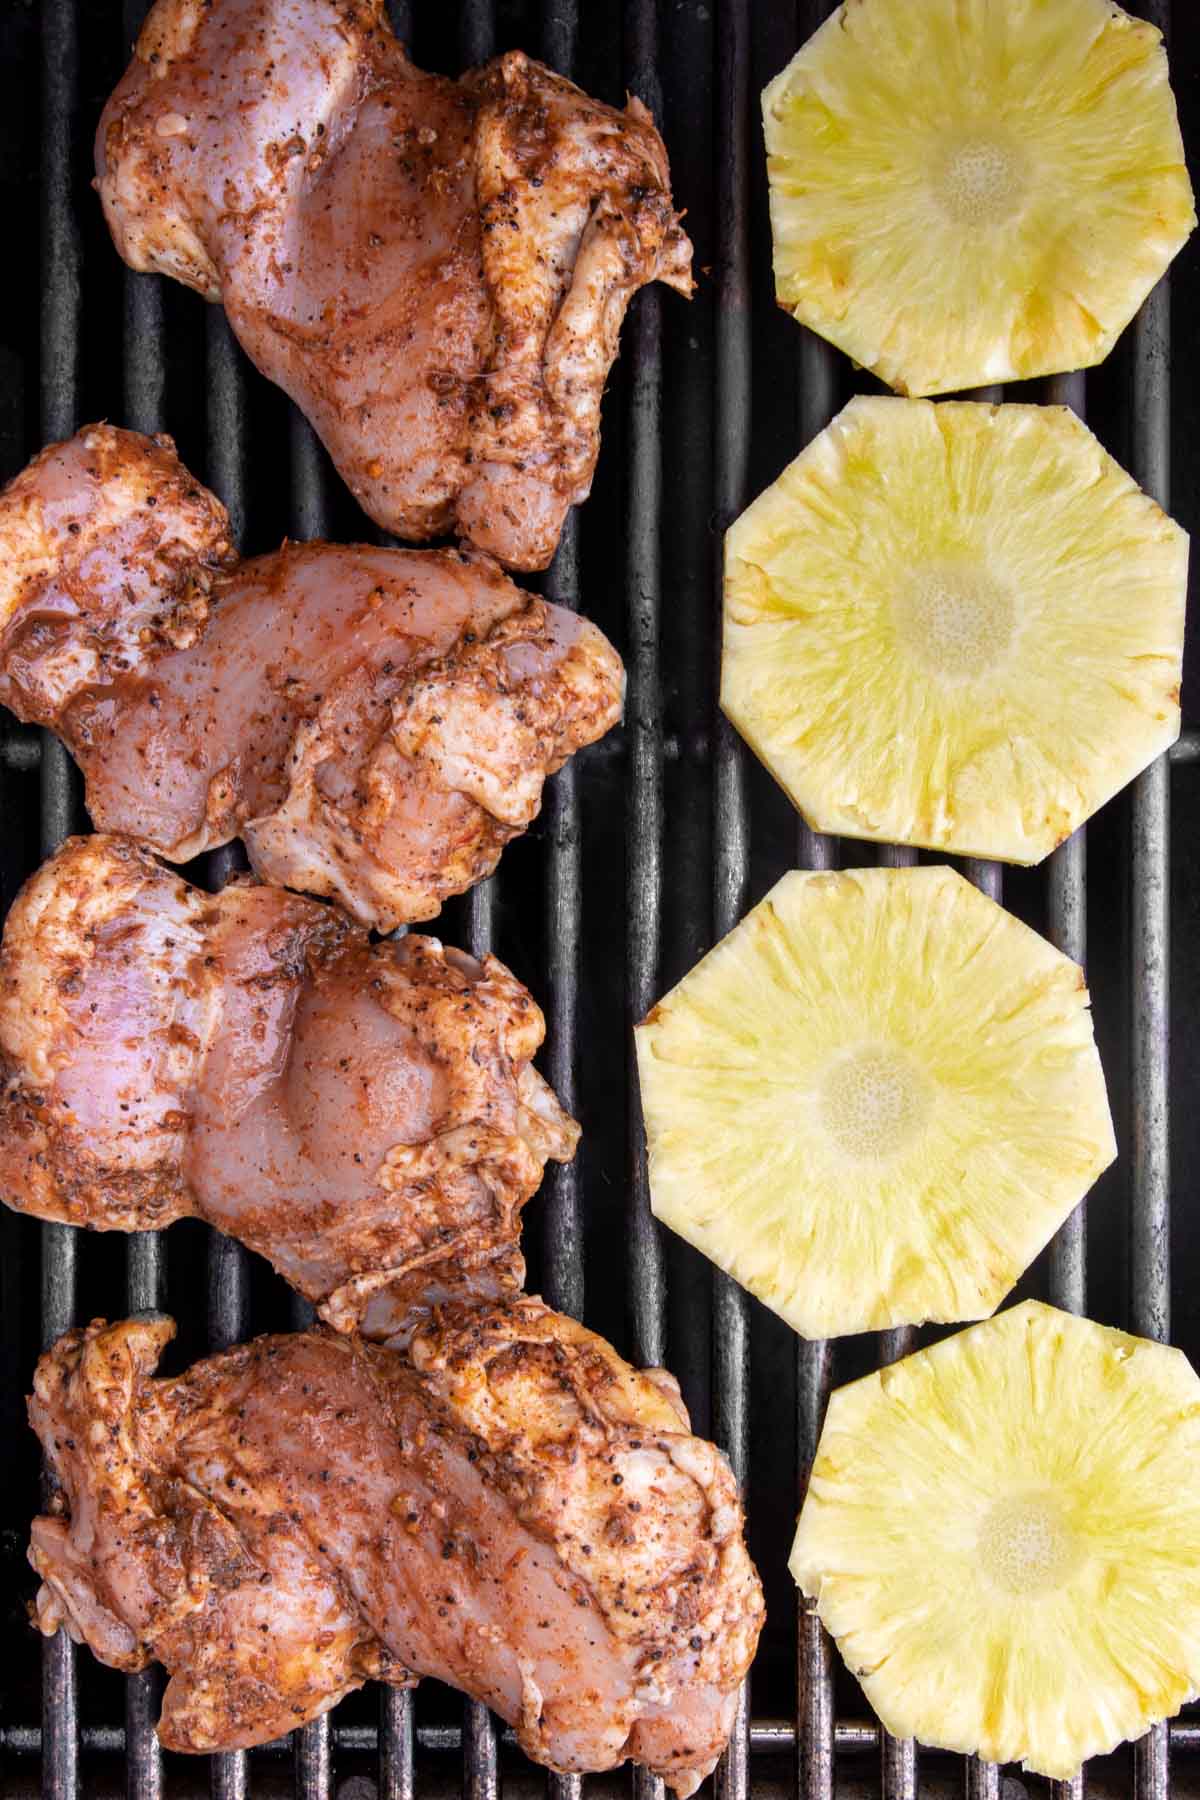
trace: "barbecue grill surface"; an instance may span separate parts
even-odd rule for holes
[[[542,56],[607,101],[637,92],[660,118],[701,279],[692,305],[652,288],[634,300],[607,398],[598,479],[543,585],[592,616],[625,654],[631,682],[626,724],[557,777],[541,821],[506,852],[497,879],[447,909],[438,928],[449,941],[494,945],[548,1011],[544,1068],[586,1132],[578,1165],[552,1175],[525,1215],[530,1284],[640,1361],[665,1360],[679,1375],[697,1430],[721,1440],[747,1482],[750,1544],[767,1588],[769,1621],[753,1676],[753,1724],[717,1777],[730,1800],[758,1788],[818,1800],[853,1794],[914,1800],[912,1755],[880,1740],[858,1690],[798,1612],[785,1565],[806,1457],[814,1446],[823,1381],[851,1379],[900,1347],[870,1338],[811,1348],[649,1220],[631,1073],[630,1024],[790,865],[874,860],[871,848],[816,840],[714,712],[720,530],[852,393],[875,385],[775,308],[757,94],[830,8],[821,0],[591,0],[416,0],[390,10],[419,65],[450,72],[512,46]],[[218,1345],[304,1318],[267,1266],[187,1222],[158,1239],[71,1235],[0,1210],[0,1418],[10,1473],[0,1493],[0,1794],[258,1795],[394,1800],[437,1793],[573,1796],[579,1783],[546,1776],[493,1736],[485,1713],[430,1683],[410,1699],[370,1687],[285,1744],[212,1762],[157,1753],[157,1674],[126,1681],[57,1639],[43,1649],[24,1618],[35,1584],[23,1556],[40,1474],[22,1403],[39,1349],[70,1323],[160,1305],[181,1323],[172,1368]],[[175,435],[183,460],[228,503],[241,548],[253,555],[291,536],[374,536],[295,410],[236,351],[220,312],[165,279],[132,275],[116,258],[90,186],[92,133],[146,8],[131,0],[10,0],[0,10],[0,171],[10,266],[0,327],[0,478],[14,474],[42,444],[96,418]],[[1093,1192],[1085,1229],[1044,1255],[1018,1292],[1081,1305],[1099,1320],[1170,1337],[1200,1363],[1200,1116],[1193,1076],[1200,1054],[1200,741],[1186,737],[1176,758],[1102,811],[1078,843],[1038,871],[1003,871],[1004,904],[1077,955],[1085,937],[1098,1036],[1116,1113],[1121,1159]],[[1200,257],[1192,246],[1105,366],[1087,376],[1008,389],[1012,398],[1067,400],[1190,531],[1200,526]],[[0,893],[3,904],[64,833],[84,826],[77,779],[60,750],[4,719]],[[1153,1800],[1200,1793],[1200,1717],[1189,1713],[1171,1729],[1091,1767],[1088,1793]],[[1015,1800],[1051,1785],[922,1752],[919,1793]],[[1200,173],[1200,15],[1176,0],[1171,57],[1192,170]],[[650,1782],[625,1771],[586,1780],[588,1794],[649,1793]],[[1200,726],[1196,632],[1183,691],[1186,724]],[[239,860],[220,851],[190,872],[214,886]],[[1170,1003],[1169,1129],[1160,1088]],[[1168,25],[1169,0],[1147,0],[1131,9]]]

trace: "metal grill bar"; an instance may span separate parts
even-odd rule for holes
[[[833,1800],[835,1735],[832,1644],[814,1609],[800,1599],[797,1640],[797,1697],[794,1735],[797,1746],[797,1789],[799,1800]],[[800,1342],[797,1351],[799,1501],[802,1505],[815,1455],[831,1386],[832,1346],[828,1341]]]
[[[814,1609],[797,1593],[796,1777],[799,1800],[834,1800],[835,1726],[833,1680],[834,1648]],[[797,1508],[803,1505],[833,1379],[833,1343],[800,1339],[796,1351],[797,1395]],[[837,407],[838,367],[834,351],[823,339],[805,329],[801,338],[798,360],[798,450],[806,446],[828,424]],[[831,869],[839,862],[837,840],[799,825],[797,851],[800,868]],[[824,22],[833,0],[801,0],[797,13],[797,47]]]
[[[490,1712],[482,1703],[469,1700],[464,1703],[464,1724],[462,1738],[463,1760],[463,1800],[494,1800],[499,1791],[497,1736]]]
[[[885,1736],[874,1719],[838,1719],[833,1742],[838,1756],[859,1759],[878,1756]],[[791,1719],[758,1718],[752,1721],[749,1738],[752,1754],[761,1758],[794,1752],[797,1742],[795,1725]],[[377,1725],[338,1725],[335,1717],[330,1731],[338,1755],[373,1755],[379,1746],[380,1734]],[[415,1729],[414,1744],[434,1756],[451,1756],[461,1753],[462,1729],[454,1725],[424,1725]],[[87,1725],[80,1730],[81,1747],[89,1754],[122,1755],[127,1741],[124,1727]],[[19,1757],[40,1755],[43,1735],[39,1726],[0,1725],[0,1751]],[[1200,1756],[1200,1723],[1189,1718],[1169,1721],[1171,1755]],[[291,1754],[291,1738],[281,1738],[255,1747],[253,1760],[274,1766]],[[498,1735],[503,1749],[511,1751],[517,1748],[516,1732],[507,1727]],[[953,1753],[932,1750],[926,1753],[935,1766],[950,1763]],[[403,1692],[381,1688],[382,1699],[404,1699]],[[391,1790],[380,1791],[391,1800]]]
[[[123,369],[125,415],[121,423],[134,430],[151,434],[163,431],[163,400],[165,385],[165,363],[162,351],[163,311],[163,284],[159,277],[138,274],[127,268],[123,269],[125,307]],[[144,9],[143,0],[130,0],[123,12],[125,40],[136,36]]]
[[[918,1763],[916,1742],[911,1739],[898,1739],[885,1732],[881,1732],[881,1800],[917,1800]],[[882,1333],[880,1339],[880,1364],[886,1366],[910,1354],[916,1346],[915,1328],[903,1326]],[[916,855],[898,847],[889,847],[891,854],[886,857],[885,866],[904,867],[916,862]]]
[[[165,380],[162,332],[163,300],[160,280],[124,269],[125,301],[123,379],[125,416],[123,423],[135,430],[152,434],[163,430],[162,408]],[[155,1730],[162,1686],[159,1670],[152,1667],[126,1680],[127,1793],[130,1800],[160,1800],[163,1786],[162,1755]],[[166,1292],[166,1237],[158,1231],[131,1234],[126,1243],[127,1308],[131,1312],[162,1309]],[[125,0],[121,15],[123,49],[134,40],[140,30],[145,9],[144,0]]]
[[[748,500],[752,360],[749,219],[750,27],[748,0],[722,0],[717,16],[717,33],[716,208],[718,275],[716,330],[715,513],[720,532],[731,524]],[[714,849],[713,934],[718,939],[730,931],[745,911],[749,868],[750,828],[744,748],[718,706],[714,715]],[[746,1292],[721,1271],[714,1270],[712,1318],[713,1430],[744,1491],[748,1472],[749,1304]],[[731,1739],[714,1778],[718,1800],[744,1800],[749,1791],[749,1681],[741,1690]],[[718,661],[721,638],[722,570],[718,543],[715,575],[714,638]]]
[[[546,825],[546,968],[549,1049],[547,1059],[549,1080],[569,1113],[577,1113],[577,1015],[582,926],[582,851],[577,769],[571,760],[549,784],[544,806]],[[578,1162],[548,1167],[543,1236],[544,1290],[550,1304],[578,1319],[583,1317],[585,1297],[583,1225]],[[546,0],[542,13],[542,54],[548,65],[569,78],[573,72],[578,25],[576,0]],[[578,517],[571,513],[545,583],[545,592],[557,603],[578,611],[580,600],[579,540]],[[582,1777],[548,1772],[546,1779],[548,1800],[582,1800]]]
[[[469,1698],[463,1705],[463,1800],[497,1800],[499,1785],[497,1740],[494,1723],[486,1706]],[[485,62],[495,51],[495,15],[492,0],[463,0],[458,43],[463,64],[471,66]],[[493,948],[496,882],[495,876],[475,887],[467,897],[466,912],[468,947],[474,956],[483,956]]]
[[[493,0],[462,0],[459,36],[460,55],[464,65],[473,66],[487,61],[495,52],[495,11]],[[497,877],[493,876],[472,889],[466,897],[465,909],[468,945],[473,955],[482,956],[491,951],[494,939]],[[470,1800],[483,1800],[483,1795],[472,1795]],[[479,1722],[477,1733],[484,1727]]]
[[[1086,968],[1086,826],[1082,826],[1049,858],[1048,875],[1049,937],[1057,948]],[[1082,1201],[1056,1234],[1048,1250],[1048,1297],[1051,1303],[1078,1315],[1086,1311],[1086,1201]],[[1048,403],[1068,406],[1081,419],[1086,420],[1086,377],[1082,372],[1054,378],[1047,384]],[[1083,1771],[1071,1780],[1051,1783],[1053,1800],[1084,1800],[1086,1775]]]
[[[577,770],[572,760],[548,784],[544,806],[546,849],[546,947],[547,1075],[567,1112],[577,1113],[577,1021],[582,922],[582,852]],[[578,1163],[547,1165],[543,1235],[543,1286],[549,1304],[575,1318],[583,1317],[585,1294],[583,1223]],[[580,595],[578,525],[574,515],[568,519],[560,545],[545,581],[546,595],[556,603],[578,611]]]
[[[882,1731],[881,1736],[881,1800],[917,1800],[918,1766],[917,1744],[911,1739],[897,1739]],[[917,1334],[913,1327],[901,1326],[880,1333],[879,1360],[881,1366],[887,1366],[910,1354],[916,1348]],[[878,859],[880,866],[899,869],[916,866],[918,859],[917,852],[908,846],[886,845],[880,847]]]
[[[75,0],[47,0],[42,13],[41,118],[43,231],[41,249],[41,432],[43,441],[65,438],[77,427],[80,362],[81,260],[72,194],[72,154],[78,109],[78,21]],[[77,1656],[65,1630],[41,1645],[43,1785],[47,1800],[74,1800],[80,1789]],[[41,1226],[41,1337],[43,1350],[75,1321],[77,1234],[73,1228],[55,1223]],[[52,853],[74,826],[76,781],[66,751],[50,733],[43,734],[40,767],[42,855]]]
[[[495,54],[495,11],[494,0],[462,0],[459,40],[461,60],[464,66],[473,66],[485,62]]]
[[[546,842],[546,987],[548,1031],[547,1071],[551,1083],[568,1113],[577,1114],[578,996],[582,927],[582,850],[577,768],[571,759],[548,785],[544,803]],[[543,1239],[543,1289],[551,1306],[582,1320],[585,1301],[584,1245],[579,1160],[547,1166]],[[572,75],[578,22],[575,0],[560,0],[543,8],[542,51],[546,63],[568,78]],[[578,611],[580,602],[579,537],[578,517],[570,514],[543,586],[549,599]],[[549,1800],[581,1800],[582,1777],[548,1772],[546,1779]]]
[[[835,1772],[834,1648],[815,1611],[797,1591],[796,1776],[798,1800],[833,1800]],[[797,1509],[803,1505],[832,1384],[834,1360],[832,1342],[798,1340],[796,1350],[797,1402]],[[835,352],[826,341],[806,329],[802,333],[798,356],[798,451],[807,446],[837,411],[839,367]],[[839,858],[837,839],[814,832],[802,823],[798,830],[797,859],[801,868],[817,870],[836,868]],[[824,22],[836,0],[797,0],[796,49]]]
[[[918,1763],[916,1742],[910,1739],[897,1739],[881,1731],[881,1800],[917,1800]],[[879,1360],[881,1366],[887,1366],[910,1354],[916,1346],[916,1330],[903,1325],[880,1333]],[[906,846],[884,845],[879,849],[879,866],[898,869],[915,866],[918,860],[916,851]]]
[[[545,1001],[547,1008],[547,1074],[558,1097],[573,1115],[578,1105],[576,1070],[578,1063],[579,957],[583,927],[583,863],[579,817],[579,771],[571,760],[548,784],[545,796]],[[583,1318],[583,1211],[577,1162],[547,1165],[543,1235],[543,1288],[551,1306],[577,1319]],[[542,10],[542,55],[564,77],[573,73],[579,26],[577,0],[547,1]],[[548,598],[576,613],[579,609],[579,519],[571,513],[543,585]]]
[[[660,1229],[651,1212],[645,1139],[631,1029],[658,997],[663,879],[664,741],[660,671],[661,583],[660,513],[662,493],[661,419],[662,413],[661,300],[653,286],[640,292],[626,322],[631,374],[628,404],[626,499],[626,595],[627,727],[630,757],[627,794],[626,1084],[629,1184],[627,1211],[631,1356],[638,1367],[666,1364],[666,1265]],[[657,73],[657,21],[654,0],[628,0],[623,13],[626,84],[662,120],[662,95]],[[631,1783],[635,1800],[663,1800],[663,1780],[637,1767]]]
[[[1163,756],[1133,784],[1132,1008],[1133,1166],[1132,1176],[1131,1321],[1135,1333],[1166,1342],[1170,1333],[1169,1000],[1169,843],[1170,770]],[[1135,323],[1133,350],[1133,476],[1164,509],[1170,504],[1170,287],[1165,278],[1150,296]],[[1135,1747],[1135,1800],[1167,1800],[1171,1789],[1168,1728],[1156,1725]],[[1139,9],[1169,39],[1171,0],[1147,0]]]
[[[579,954],[583,924],[583,872],[578,770],[571,760],[551,781],[545,797],[545,832],[548,836],[545,881],[547,1012],[550,1083],[569,1112],[577,1112],[576,1075],[578,1057]],[[583,1222],[578,1161],[547,1167],[543,1237],[543,1288],[551,1306],[581,1320],[586,1279],[583,1273]],[[564,77],[573,73],[579,26],[577,0],[547,0],[542,12],[542,55]],[[579,608],[579,519],[571,513],[545,580],[545,593],[561,607]],[[583,1777],[550,1772],[545,1779],[549,1800],[582,1800]]]
[[[414,1741],[415,1737],[412,1692],[384,1685],[380,1689],[380,1719],[376,1734],[379,1759],[378,1800],[414,1800]]]
[[[238,350],[222,309],[211,306],[205,314],[207,410],[206,455],[208,481],[228,509],[233,540],[240,546],[245,542],[247,461],[245,384]],[[246,1336],[248,1328],[248,1255],[240,1244],[212,1230],[208,1235],[208,1338],[212,1351],[233,1347]],[[248,1763],[245,1751],[230,1751],[210,1759],[210,1783],[213,1800],[244,1800],[248,1792]],[[239,844],[231,844],[209,853],[206,859],[206,883],[216,891],[244,864]]]
[[[293,408],[289,424],[291,467],[292,531],[298,540],[324,539],[328,533],[328,498],[319,444],[314,432],[300,413]],[[326,1713],[302,1726],[292,1734],[295,1794],[298,1800],[327,1800],[332,1791],[333,1769],[333,1744],[330,1715]],[[298,1293],[291,1296],[291,1324],[297,1331],[310,1330],[316,1318],[314,1306]]]
[[[966,1759],[964,1774],[964,1792],[967,1800],[1000,1800],[1001,1790],[1000,1768],[974,1757]],[[1003,899],[1003,878],[1001,864],[983,858],[966,858],[964,862],[964,874],[982,892],[999,905]],[[978,389],[973,397],[981,402],[994,405],[1003,402],[1004,390],[999,384]]]
[[[243,1339],[248,1329],[247,1278],[245,1253],[239,1244],[213,1231],[208,1246],[208,1336],[211,1349],[215,1351],[233,1346]],[[247,1753],[236,1749],[210,1758],[210,1789],[213,1800],[246,1800],[249,1790],[249,1770]],[[209,883],[218,890],[236,866],[229,849],[211,853],[207,860]]]
[[[297,1800],[327,1800],[332,1791],[332,1744],[329,1715],[326,1714],[308,1723],[293,1734],[294,1790]]]
[[[640,1366],[660,1366],[666,1362],[665,1260],[659,1227],[651,1214],[644,1132],[631,1032],[658,996],[663,866],[663,725],[659,659],[661,607],[659,517],[662,488],[661,436],[661,315],[658,294],[652,287],[640,293],[627,321],[632,375],[628,407],[628,470],[626,486],[626,590],[627,732],[629,737],[627,908],[627,1110],[629,1141],[629,1269],[632,1358]],[[661,117],[661,98],[655,74],[656,34],[653,6],[637,0],[626,7],[627,77],[631,89]]]
[[[569,79],[573,76],[579,27],[578,0],[542,0],[542,14],[541,27],[543,60],[552,68]]]
[[[1001,1777],[999,1768],[995,1765],[982,1762],[975,1757],[967,1761],[964,1777],[964,1793],[967,1800],[1001,1800]]]

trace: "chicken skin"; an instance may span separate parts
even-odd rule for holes
[[[446,1295],[490,1297],[520,1290],[524,1269],[518,1246],[520,1209],[539,1184],[546,1159],[570,1160],[580,1133],[530,1062],[544,1035],[544,1018],[525,988],[492,956],[479,961],[418,934],[376,944],[334,909],[247,880],[214,895],[191,887],[125,838],[70,839],[22,888],[6,922],[0,961],[0,1199],[18,1211],[100,1229],[151,1230],[196,1215],[259,1252],[335,1326],[387,1338]]]
[[[672,204],[666,150],[644,105],[632,98],[623,113],[601,104],[517,51],[453,81],[416,70],[393,36],[379,0],[156,0],[138,41],[133,61],[105,108],[96,138],[97,185],[117,250],[135,270],[166,272],[224,308],[247,354],[308,416],[364,510],[390,532],[413,541],[452,531],[515,569],[542,569],[552,557],[567,509],[587,496],[597,455],[601,396],[629,299],[656,278],[689,295],[691,249]]]
[[[421,1325],[406,1352],[319,1331],[267,1338],[212,1357],[171,1380],[153,1376],[174,1324],[158,1316],[66,1333],[38,1365],[29,1413],[59,1487],[50,1513],[34,1521],[29,1558],[42,1580],[36,1620],[48,1635],[62,1624],[107,1664],[132,1672],[157,1659],[170,1671],[158,1734],[169,1750],[212,1751],[260,1743],[324,1711],[369,1676],[405,1686],[428,1674],[467,1691],[509,1721],[528,1755],[560,1771],[604,1771],[631,1757],[690,1795],[723,1751],[764,1616],[760,1584],[745,1548],[737,1486],[723,1455],[693,1435],[676,1384],[665,1372],[636,1373],[601,1339],[531,1297],[492,1307],[447,1306]]]
[[[491,873],[504,846],[536,817],[545,778],[620,718],[624,674],[617,654],[592,624],[516,588],[492,560],[479,554],[287,543],[275,554],[238,562],[224,509],[181,465],[170,442],[96,424],[44,452],[0,494],[0,700],[22,718],[57,730],[84,770],[90,814],[99,828],[131,834],[177,862],[242,835],[255,869],[268,881],[334,898],[364,924],[383,930],[436,915],[443,900]]]

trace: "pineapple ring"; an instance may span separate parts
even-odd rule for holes
[[[736,521],[726,538],[722,708],[817,830],[1026,863],[1038,861],[1178,737],[1188,537],[1113,461],[1083,424],[1064,408],[887,399],[856,398]]]
[[[846,0],[763,93],[777,296],[782,305],[901,393],[927,395],[1090,366],[1102,360],[1195,226],[1192,191],[1160,32],[1105,0]]]
[[[826,1337],[905,1324],[978,1318],[991,1312],[1115,1155],[1115,1142],[1082,973],[1078,966],[948,868],[790,874],[655,1007],[636,1032],[653,1212],[807,1337]]]
[[[886,1728],[895,1735],[1067,1780],[1083,1763],[1173,1714],[1200,1689],[1200,1381],[1180,1352],[1030,1301],[833,1393],[789,1564]]]

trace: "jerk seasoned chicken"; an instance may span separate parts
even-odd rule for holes
[[[406,1353],[321,1332],[266,1338],[210,1358],[173,1380],[153,1377],[173,1322],[152,1317],[67,1333],[39,1363],[29,1414],[60,1488],[50,1514],[35,1520],[29,1557],[42,1580],[36,1620],[48,1635],[62,1623],[108,1665],[134,1672],[156,1658],[170,1671],[158,1734],[168,1749],[203,1752],[257,1744],[313,1717],[372,1675],[402,1686],[430,1674],[469,1692],[511,1723],[528,1755],[561,1771],[606,1770],[629,1757],[660,1774],[681,1797],[692,1793],[723,1751],[763,1619],[761,1588],[745,1548],[736,1482],[718,1450],[693,1436],[675,1381],[662,1371],[634,1372],[604,1341],[530,1297],[492,1308],[447,1307],[421,1326]]]
[[[22,718],[57,730],[84,769],[89,810],[99,828],[132,834],[178,862],[242,834],[255,869],[267,880],[335,898],[362,922],[383,930],[436,915],[442,900],[481,879],[538,812],[544,779],[581,746],[602,736],[620,717],[624,677],[618,655],[592,624],[518,589],[490,558],[477,554],[287,543],[275,554],[239,562],[231,546],[226,511],[181,465],[171,442],[97,424],[46,450],[0,494],[0,699]]]
[[[512,567],[535,570],[550,562],[567,508],[587,495],[597,454],[601,395],[631,295],[655,278],[690,294],[691,249],[672,204],[666,150],[644,105],[632,98],[623,113],[596,102],[522,53],[509,53],[455,82],[415,70],[392,34],[379,0],[157,0],[139,37],[133,62],[103,112],[96,143],[99,194],[119,253],[135,269],[168,273],[224,308],[247,354],[306,412],[365,511],[388,531],[413,540],[453,531]]]
[[[422,935],[377,944],[336,910],[247,880],[214,895],[191,887],[126,839],[97,836],[71,840],[27,882],[8,915],[0,956],[0,1198],[18,1211],[100,1229],[153,1230],[187,1214],[201,1217],[261,1253],[336,1326],[385,1337],[401,1329],[414,1311],[453,1293],[490,1297],[519,1289],[524,1275],[518,1244],[520,1208],[538,1186],[546,1159],[570,1160],[579,1131],[530,1062],[544,1035],[544,1019],[526,989],[494,958],[474,959]]]

